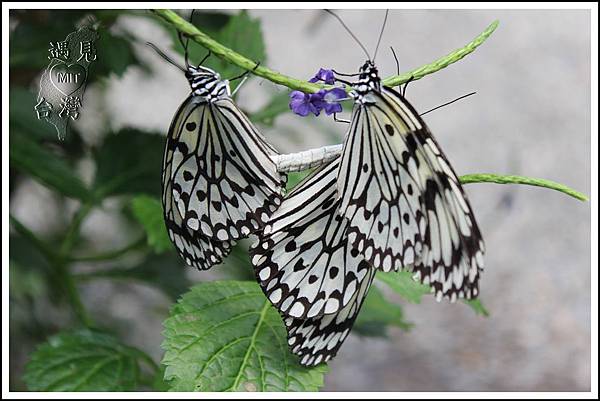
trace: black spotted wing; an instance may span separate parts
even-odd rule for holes
[[[398,92],[384,87],[381,92],[372,91],[375,103],[355,104],[350,130],[345,142],[338,178],[338,188],[341,199],[340,212],[350,220],[348,231],[350,240],[374,267],[387,271],[412,268],[417,279],[433,286],[437,298],[446,297],[453,301],[460,296],[470,298],[477,295],[478,278],[483,266],[484,243],[467,198],[454,171],[424,122],[411,105]]]
[[[257,279],[268,298],[281,313],[294,318],[305,319],[335,313],[351,303],[371,268],[357,250],[349,246],[346,230],[348,221],[338,213],[339,202],[335,183],[339,161],[338,158],[315,171],[286,196],[281,205],[273,214],[262,232],[258,233],[259,241],[250,249]]]
[[[168,134],[163,164],[162,182],[163,186],[163,207],[169,235],[182,256],[204,270],[219,262],[235,242],[262,228],[281,200],[285,183],[285,176],[279,173],[270,156],[276,152],[271,148],[230,98],[222,98],[212,102],[202,101],[198,96],[190,96],[179,109],[172,123]],[[191,258],[190,255],[198,255],[198,259]]]

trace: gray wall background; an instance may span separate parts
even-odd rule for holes
[[[410,333],[392,329],[388,340],[350,336],[329,369],[325,391],[590,391],[590,203],[582,203],[557,192],[531,187],[478,184],[466,187],[487,244],[486,266],[481,285],[481,298],[492,314],[489,318],[478,317],[463,304],[436,303],[430,296],[420,305],[403,304],[407,318],[416,325]],[[474,90],[477,95],[427,115],[425,119],[458,173],[491,172],[549,178],[590,194],[590,13],[586,11],[471,10],[392,10],[377,60],[382,76],[393,75],[396,66],[388,46],[394,46],[403,71],[415,68],[467,43],[496,18],[501,25],[487,43],[463,61],[408,86],[407,97],[421,112]],[[140,44],[138,54],[156,73],[150,77],[137,68],[130,68],[121,79],[112,79],[106,88],[89,87],[86,96],[87,113],[78,123],[88,142],[98,142],[102,117],[109,116],[114,128],[136,126],[166,132],[171,117],[189,90],[181,74]],[[366,58],[338,23],[318,10],[251,10],[250,14],[261,19],[269,58],[264,64],[292,76],[309,79],[321,66],[354,73]],[[167,313],[168,302],[158,291],[142,286],[98,281],[84,287],[85,301],[95,314],[113,316],[127,324],[128,340],[160,356],[161,324]],[[345,128],[324,117],[304,119],[289,113],[279,118],[274,128],[264,130],[268,139],[284,153],[315,146],[341,142]],[[53,197],[43,188],[31,182],[21,188],[10,209],[33,230],[42,231],[63,217],[52,217]],[[125,235],[110,203],[87,220],[83,233],[96,239],[99,250],[118,246]],[[384,12],[380,10],[343,10],[339,13],[370,50],[375,46]],[[144,18],[123,17],[117,26],[164,48],[170,43],[167,33]],[[253,79],[242,89],[239,101],[247,110],[259,109],[278,88],[266,80]],[[207,276],[189,269],[189,274],[198,280]],[[83,162],[81,173],[90,176],[89,168]],[[133,92],[138,106],[130,105]],[[31,210],[31,202],[44,205]]]

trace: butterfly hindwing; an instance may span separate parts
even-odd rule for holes
[[[314,366],[322,362],[326,362],[335,356],[348,335],[354,323],[374,278],[376,270],[371,268],[367,272],[365,277],[347,305],[335,314],[330,314],[320,317],[302,320],[283,316],[284,321],[288,334],[288,344],[292,352],[299,356],[301,365]]]
[[[263,232],[259,234],[259,240],[251,249],[252,260],[257,278],[265,294],[283,315],[301,319],[307,319],[337,312],[349,304],[365,279],[371,268],[358,251],[349,245],[346,232],[348,221],[338,213],[339,201],[335,184],[339,159],[318,169],[288,194],[277,211],[273,214]]]

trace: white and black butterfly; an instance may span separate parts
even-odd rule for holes
[[[483,266],[484,243],[466,196],[454,171],[420,116],[401,94],[381,84],[377,69],[370,58],[360,69],[357,82],[340,81],[351,85],[354,104],[349,130],[346,136],[341,158],[318,170],[285,198],[281,206],[272,216],[251,252],[257,278],[267,296],[283,315],[292,352],[301,356],[301,363],[311,365],[333,358],[353,324],[376,270],[388,271],[404,269],[414,272],[415,279],[430,285],[438,300],[446,296],[452,302],[461,297],[472,298],[478,295],[478,279]]]
[[[258,234],[259,241],[250,249],[257,279],[268,298],[281,313],[288,332],[288,343],[293,353],[300,356],[300,362],[305,365],[316,365],[334,357],[350,330],[366,296],[376,271],[357,250],[352,247],[347,238],[348,220],[340,215],[340,199],[337,193],[336,179],[340,160],[339,158],[315,171],[286,196],[279,209],[274,212],[264,230]]]
[[[350,127],[345,139],[337,182],[341,202],[340,213],[349,220],[349,241],[377,269],[388,271],[410,268],[421,282],[431,285],[438,300],[445,296],[452,301],[462,297],[471,298],[477,296],[479,274],[483,267],[484,243],[467,198],[453,169],[421,117],[401,94],[381,84],[376,67],[370,60],[361,67],[358,81],[352,84],[351,95],[355,100]]]
[[[171,240],[186,263],[201,269],[206,269],[221,262],[236,241],[262,228],[281,201],[287,176],[277,172],[276,165],[270,157],[278,153],[266,141],[232,99],[228,80],[222,80],[218,73],[200,64],[196,67],[189,65],[187,59],[187,45],[186,50],[186,68],[179,67],[185,74],[191,87],[192,92],[179,108],[170,125],[165,148],[162,171],[162,199],[165,223]]]

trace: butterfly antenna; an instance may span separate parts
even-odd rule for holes
[[[476,92],[472,92],[465,95],[459,97],[451,101],[435,107],[425,112],[420,114],[420,116],[422,116],[433,111],[446,106],[463,99],[472,95],[476,94]]]
[[[389,11],[389,9],[387,9],[385,15],[381,30],[379,36],[374,54],[373,58],[373,62],[374,62],[377,55],[378,49],[381,42],[382,37],[385,29]]]
[[[180,65],[170,58],[164,53],[156,46],[152,43],[150,42],[146,42],[146,44],[152,48],[158,55],[171,64],[178,68],[183,72],[185,73],[186,69]]]
[[[354,34],[344,22],[337,14],[332,11],[328,9],[323,10],[325,11],[336,18],[351,36],[359,45],[366,55],[369,60],[371,60],[371,58],[368,52],[365,47]]]

